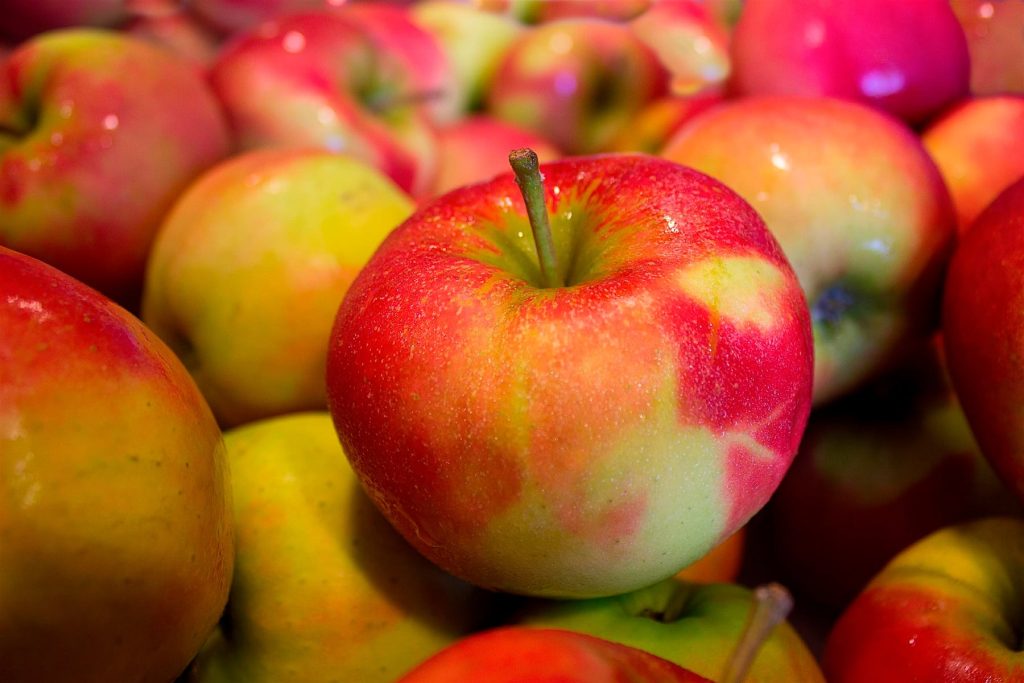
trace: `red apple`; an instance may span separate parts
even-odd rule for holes
[[[189,12],[201,19],[204,23],[225,34],[231,34],[251,29],[263,22],[288,14],[304,11],[318,10],[342,5],[348,0],[188,0],[185,4]]]
[[[138,299],[145,264],[154,234],[171,203],[194,177],[228,153],[228,134],[215,98],[192,65],[142,41],[100,30],[76,29],[46,34],[21,45],[0,67],[0,243],[46,261],[129,305]]]
[[[0,679],[8,683],[110,683],[114,681],[163,682],[173,680],[186,666],[218,621],[228,596],[234,553],[228,474],[220,429],[185,368],[168,348],[137,319],[90,288],[33,258],[0,247],[0,558]]]
[[[971,92],[976,95],[988,95],[1014,93],[1024,93],[1024,3],[1014,0],[951,0],[951,4],[966,34],[971,66]]]
[[[552,162],[543,167],[546,191],[530,173],[522,177],[539,237],[539,261],[525,207],[512,174],[460,189],[431,202],[391,233],[354,281],[340,306],[329,349],[327,375],[329,405],[345,451],[374,502],[413,545],[448,571],[477,584],[516,593],[581,597],[621,593],[672,575],[744,524],[773,492],[795,453],[809,407],[812,360],[808,312],[795,276],[776,243],[752,208],[719,182],[668,161],[637,155],[609,155]],[[542,226],[550,215],[551,239]],[[530,160],[521,150],[515,164]]]
[[[1024,500],[1024,366],[1021,362],[1021,348],[1024,343],[1024,323],[1019,312],[1024,310],[1024,181],[1023,177],[1001,194],[980,216],[962,237],[949,267],[943,304],[943,329],[951,378],[966,415],[983,453],[1012,490]]]
[[[57,29],[88,26],[97,27],[112,27],[129,16],[128,3],[124,0],[5,0],[0,15],[0,37],[16,43],[41,33]]]
[[[243,149],[271,146],[318,146],[355,155],[382,170],[405,190],[420,195],[429,189],[434,170],[436,143],[421,100],[430,96],[434,83],[410,69],[404,56],[381,49],[360,23],[341,13],[320,12],[287,16],[267,23],[238,37],[211,68],[211,81],[224,106],[237,141]]]
[[[901,122],[863,105],[837,99],[788,96],[763,96],[730,100],[693,118],[667,143],[660,155],[714,176],[739,193],[759,211],[793,264],[810,304],[815,337],[815,404],[822,404],[849,391],[890,365],[907,347],[928,338],[935,327],[938,293],[954,230],[952,205],[941,175],[916,135]]]
[[[922,140],[939,167],[949,188],[957,214],[959,232],[966,230],[982,211],[996,196],[1024,174],[1024,157],[1019,152],[1024,146],[1024,96],[1004,95],[973,98],[965,101],[931,124],[923,133]]]
[[[164,48],[205,70],[215,59],[221,43],[219,36],[188,13],[180,11],[155,11],[150,13],[138,14],[119,27],[122,32]]]
[[[968,94],[970,65],[965,35],[947,0],[915,0],[911,2],[893,2],[889,0],[746,0],[732,38],[733,86],[739,94],[828,95],[869,104],[912,123],[919,123]]]

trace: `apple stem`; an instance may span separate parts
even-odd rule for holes
[[[537,155],[531,148],[514,149],[509,155],[509,162],[515,174],[516,182],[520,189],[526,206],[528,217],[537,251],[543,286],[550,288],[563,286],[557,272],[557,263],[549,219],[546,208],[543,177],[539,169],[539,161]]]
[[[754,592],[755,602],[752,607],[740,639],[727,663],[720,683],[741,683],[746,677],[757,654],[775,627],[787,617],[793,606],[792,596],[786,588],[777,583],[770,583],[756,588]]]

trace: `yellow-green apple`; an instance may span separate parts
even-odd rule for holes
[[[511,155],[516,172],[436,198],[392,232],[356,278],[342,302],[332,333],[327,368],[329,406],[348,458],[376,504],[414,546],[451,573],[491,589],[556,597],[582,597],[622,593],[670,576],[739,528],[767,501],[792,460],[809,411],[812,353],[808,311],[794,273],[757,213],[735,193],[707,176],[654,157],[621,154],[559,160],[543,166],[545,189],[528,150]]]
[[[350,282],[389,232],[413,212],[412,200],[374,168],[352,157],[315,149],[273,149],[247,152],[217,165],[191,185],[175,205],[158,233],[148,266],[142,309],[143,320],[182,357],[221,423],[231,425],[293,411],[326,408],[324,376],[328,339],[337,307]]]
[[[922,349],[910,362],[852,395],[812,412],[797,458],[769,504],[773,559],[796,594],[833,610],[844,608],[880,569],[900,551],[939,528],[980,517],[1023,512],[1013,495],[1002,485],[980,452],[947,378],[935,347]]]
[[[576,601],[535,600],[524,606],[515,623],[536,628],[553,628],[588,634],[642,650],[674,662],[703,676],[715,679],[723,672],[742,634],[756,599],[753,591],[739,585],[726,583],[702,584],[671,578],[623,595]],[[785,622],[776,627],[762,645],[745,681],[749,683],[825,683],[814,656],[794,629]]]
[[[643,651],[596,637],[564,630],[506,626],[490,630],[467,637],[430,658],[400,679],[398,683],[476,683],[480,681],[491,683],[712,683],[709,679],[686,670],[666,660]]]
[[[73,29],[48,33],[22,44],[0,67],[0,244],[47,261],[123,303],[136,305],[152,238],[171,203],[194,177],[228,153],[228,133],[215,99],[194,66],[142,41],[102,30]]]
[[[842,97],[876,107],[911,123],[919,124],[969,93],[970,63],[965,35],[948,0],[918,0],[894,3],[889,0],[746,0],[731,40],[732,88],[739,94],[771,94]]]
[[[339,444],[328,412],[311,412],[272,418],[243,426],[225,433],[228,461],[231,468],[237,552],[233,582],[222,629],[209,642],[190,673],[192,683],[325,683],[349,681],[390,683],[413,666],[476,628],[487,615],[489,600],[482,592],[446,574],[423,558],[394,531],[361,490]]]
[[[966,34],[971,66],[970,84],[972,93],[976,95],[989,95],[1015,93],[1024,93],[1024,19],[1024,3],[1013,0],[951,0],[951,5]]]
[[[603,20],[621,22],[634,18],[652,6],[655,0],[474,0],[475,4],[486,11],[503,14],[528,24],[537,24],[569,18],[598,18]]]
[[[898,555],[872,581],[843,614],[829,634],[822,665],[830,683],[904,683],[908,681],[956,681],[960,683],[982,683],[1021,680],[1024,670],[1020,648],[1020,607],[1024,593],[1024,519],[1007,517],[995,517],[938,530]]]
[[[502,57],[487,97],[486,110],[497,117],[515,123],[548,139],[558,148],[569,155],[603,151],[615,136],[630,125],[633,118],[645,104],[666,92],[667,72],[653,51],[624,25],[598,19],[562,19],[541,25],[519,35]]]
[[[654,3],[630,23],[631,29],[639,38],[652,48],[671,74],[671,91],[677,95],[689,95],[708,90],[722,90],[730,74],[729,32],[715,13],[714,8],[704,0],[672,0]]]
[[[988,204],[1013,182],[1024,176],[1024,157],[1017,151],[1024,148],[1024,95],[993,95],[968,99],[932,122],[922,134],[923,143],[936,162],[948,186],[957,215],[959,232],[966,230]],[[1024,34],[1020,40],[1024,46]]]
[[[0,37],[16,43],[41,33],[58,29],[89,26],[96,27],[114,27],[129,16],[129,9],[127,0],[5,0],[0,16]]]
[[[644,106],[634,117],[629,126],[623,129],[608,146],[610,150],[622,152],[641,152],[655,154],[660,152],[682,125],[698,114],[723,100],[723,96],[719,93],[709,92],[691,96],[668,95],[657,99]]]
[[[230,496],[222,435],[202,396],[173,353],[137,319],[105,297],[63,273],[31,257],[0,247],[0,458],[0,680],[10,683],[139,681],[165,683],[184,669],[216,624],[227,599],[233,560]]]
[[[499,61],[512,42],[525,28],[509,16],[487,11],[478,5],[452,0],[425,0],[410,6],[413,20],[434,36],[445,53],[454,78],[454,99],[461,113],[482,109],[486,92],[491,86]]]
[[[211,67],[210,80],[226,111],[238,145],[243,149],[272,146],[316,146],[357,156],[379,168],[405,190],[416,195],[428,192],[434,171],[436,141],[422,100],[431,98],[432,82],[409,68],[404,58],[381,48],[352,17],[339,11],[286,15],[236,37]]]
[[[1021,390],[1024,385],[1024,366],[1020,363],[1024,332],[1020,310],[1024,312],[1024,181],[1024,177],[1003,192],[979,217],[961,238],[951,261],[945,283],[943,305],[943,330],[950,376],[969,423],[982,451],[1005,482],[1018,496],[1024,499],[1024,437]]]
[[[491,116],[480,114],[467,117],[452,125],[438,130],[438,162],[432,195],[439,195],[464,185],[484,181],[508,171],[508,155],[511,150],[528,147],[535,151],[542,162],[551,161],[563,156],[554,146],[537,134]]]
[[[815,338],[815,404],[820,404],[851,390],[887,365],[908,344],[928,337],[937,323],[938,290],[954,232],[951,202],[941,175],[916,135],[902,123],[866,106],[838,99],[791,96],[763,96],[730,100],[691,119],[666,145],[661,155],[714,176],[748,200],[764,218],[798,274],[811,309]]]

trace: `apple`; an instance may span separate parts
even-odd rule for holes
[[[214,97],[193,65],[147,43],[111,32],[82,28],[45,34],[22,45],[0,65],[0,237],[0,244],[42,259],[131,307],[136,306],[148,253],[158,225],[176,197],[194,177],[229,153],[228,133]]]
[[[1023,178],[1005,190],[978,218],[961,238],[950,264],[946,279],[943,303],[943,329],[950,375],[969,423],[983,453],[1003,480],[1020,498],[1024,499],[1024,434],[1020,417],[1024,387],[1024,370],[1020,362],[1020,348],[1024,340],[1024,326],[1017,311],[1024,309],[1024,194]]]
[[[350,282],[389,232],[413,212],[413,201],[377,170],[357,159],[316,149],[271,149],[244,153],[216,166],[193,183],[170,211],[155,241],[148,267],[142,307],[143,320],[183,358],[221,423],[228,426],[298,410],[327,408],[324,375],[328,339],[337,307]]]
[[[866,106],[836,99],[789,96],[763,96],[730,100],[689,120],[666,145],[660,155],[714,176],[748,200],[763,217],[797,272],[811,309],[815,341],[814,401],[817,406],[848,392],[886,368],[907,347],[929,337],[935,326],[939,287],[955,229],[950,197],[940,174],[916,135],[902,123]]]
[[[189,675],[192,683],[255,683],[356,681],[390,683],[413,666],[482,624],[490,600],[480,592],[440,571],[412,549],[391,527],[362,492],[339,444],[327,411],[295,414],[256,422],[229,431],[224,435],[232,478],[237,557],[224,628],[208,643]]]
[[[228,480],[221,433],[207,405],[179,360],[141,322],[105,297],[63,273],[31,257],[0,247],[0,410],[0,599],[0,680],[21,683],[141,681],[170,681],[184,669],[216,624],[227,599],[234,553]]]
[[[352,283],[338,311],[329,346],[327,369],[328,403],[344,449],[371,498],[403,535],[426,556],[455,575],[487,588],[552,597],[589,597],[630,591],[672,575],[738,529],[766,502],[791,462],[809,410],[812,366],[808,311],[794,273],[754,209],[729,189],[702,174],[661,159],[637,155],[608,155],[560,160],[543,166],[544,190],[531,152],[518,149],[510,156],[528,200],[521,199],[513,174],[459,189],[427,204],[389,236]]]
[[[237,142],[242,149],[279,146],[316,146],[353,155],[380,169],[406,191],[418,196],[429,190],[436,161],[436,140],[421,100],[431,92],[421,88],[421,77],[409,70],[404,57],[380,49],[358,22],[338,11],[288,15],[238,36],[211,67],[210,79],[226,111]]]
[[[732,86],[737,94],[834,96],[870,105],[917,125],[968,94],[970,63],[965,35],[948,0],[919,0],[895,3],[887,0],[746,0],[731,40]]]
[[[170,10],[164,11],[155,10],[148,13],[137,14],[118,27],[122,32],[164,48],[194,64],[203,71],[214,61],[221,44],[221,39],[215,32],[187,12]]]
[[[1024,3],[1014,0],[951,0],[951,5],[965,32],[970,57],[971,71],[970,82],[971,92],[976,95],[1017,94],[1024,93],[1024,12]]]
[[[641,152],[653,154],[659,153],[678,130],[688,121],[700,113],[723,101],[723,95],[714,91],[691,96],[668,95],[649,102],[635,116],[629,126],[621,131],[609,145],[610,150],[622,152]]]
[[[604,683],[712,683],[709,679],[685,670],[672,663],[643,651],[606,640],[564,630],[503,627],[476,634],[462,640],[431,658],[400,679],[398,683],[476,683],[481,680],[493,683]]]
[[[739,575],[744,555],[746,540],[746,527],[742,527],[713,548],[705,555],[696,561],[677,572],[674,578],[693,583],[728,583],[736,581]]]
[[[516,124],[548,139],[558,148],[569,155],[604,151],[613,139],[625,129],[645,104],[666,92],[667,73],[655,54],[624,25],[597,19],[562,19],[540,25],[520,35],[506,51],[499,65],[487,98],[486,111],[499,118]]]
[[[508,171],[508,154],[510,150],[526,147],[533,149],[543,163],[563,156],[553,145],[534,133],[490,116],[481,114],[467,117],[448,127],[438,130],[438,167],[432,194],[439,195],[461,186],[490,179],[494,176]]]
[[[112,27],[129,16],[128,3],[124,0],[4,0],[3,10],[0,14],[0,35],[3,39],[17,43],[41,33],[58,29],[86,26],[101,27]]]
[[[486,93],[493,83],[494,74],[504,53],[519,34],[524,31],[524,27],[509,16],[487,11],[480,6],[453,0],[425,0],[409,7],[414,21],[435,37],[447,57],[454,79],[453,94],[458,110],[463,113],[482,110]]]
[[[702,584],[671,578],[623,595],[579,601],[534,601],[525,606],[515,623],[535,628],[562,629],[586,634],[636,648],[674,662],[700,675],[716,680],[725,669],[756,602],[754,591],[735,584]],[[744,681],[748,683],[825,683],[814,656],[797,633],[787,622],[778,625],[764,641]]]
[[[187,10],[207,25],[225,35],[229,35],[250,30],[262,23],[289,14],[342,6],[347,0],[188,0],[185,4]]]
[[[958,220],[958,228],[961,233],[969,227],[985,207],[1004,189],[1024,175],[1024,160],[1016,151],[1024,147],[1024,96],[1012,95],[995,95],[967,99],[929,125],[922,135],[923,143],[936,162],[945,179],[953,200]]]
[[[1024,519],[995,517],[942,529],[926,537],[894,558],[873,580],[842,615],[829,635],[822,664],[830,683],[871,681],[879,683],[915,681],[1010,681],[1019,679],[1022,667],[1019,640],[1021,579],[1024,575]]]
[[[1014,496],[1004,487],[980,453],[940,362],[937,343],[918,352],[909,362],[852,395],[813,412],[796,460],[769,504],[772,552],[786,582],[801,597],[835,610],[845,607],[879,570],[900,551],[939,528],[980,517],[1024,512]]]
[[[597,18],[609,21],[624,22],[635,17],[649,8],[658,0],[474,0],[474,4],[489,12],[500,13],[529,24],[537,24],[569,18]]]

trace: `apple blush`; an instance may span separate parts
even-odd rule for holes
[[[426,204],[390,234],[355,279],[340,306],[331,335],[326,373],[329,407],[341,442],[364,488],[385,516],[420,552],[454,575],[490,589],[548,597],[590,597],[628,592],[671,576],[742,526],[771,496],[795,455],[810,409],[813,363],[809,312],[794,272],[760,217],[741,197],[716,180],[667,160],[627,153],[571,158],[539,166],[529,150],[509,156],[517,172],[452,191]]]

